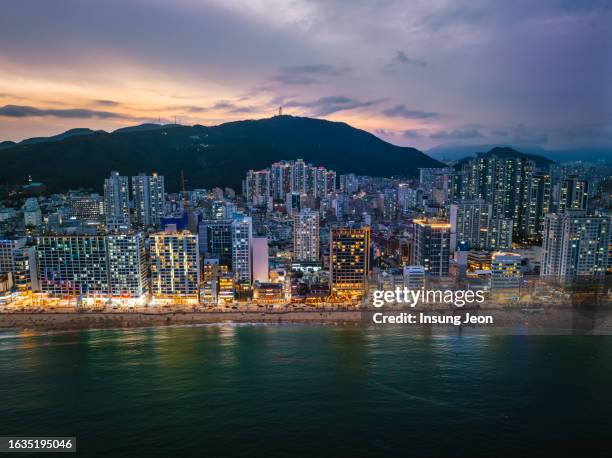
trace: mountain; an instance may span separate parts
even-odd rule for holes
[[[24,140],[18,143],[21,145],[25,145],[30,144],[51,142],[63,140],[70,137],[95,134],[93,133],[97,132],[87,128],[75,128],[69,130],[65,132],[54,136],[46,137],[35,137]]]
[[[180,174],[183,169],[190,188],[228,186],[238,190],[247,170],[264,168],[277,160],[302,158],[308,162],[333,169],[340,173],[352,173],[385,176],[400,175],[417,176],[419,167],[439,167],[443,165],[415,148],[394,146],[365,131],[354,128],[345,123],[291,116],[277,116],[265,119],[232,122],[213,127],[172,125],[155,128],[124,129],[110,133],[99,131],[41,143],[19,144],[3,151],[0,172],[0,183],[21,184],[28,175],[45,183],[51,192],[87,186],[101,191],[104,178],[114,169],[126,175],[154,171],[165,176],[168,190],[173,191],[180,189]]]
[[[531,160],[535,162],[536,167],[541,168],[545,168],[555,162],[547,158],[537,155],[520,152],[510,147],[493,147],[487,153],[482,153],[485,157],[495,155],[501,157],[524,157]],[[464,157],[457,162],[455,166],[460,167],[464,163],[471,159],[473,157]]]
[[[3,141],[1,142],[0,143],[0,150],[7,149],[16,145],[18,144],[12,141]]]
[[[562,150],[549,150],[538,147],[529,147],[525,146],[519,148],[523,153],[543,157],[552,161],[561,162],[577,161],[604,162],[612,162],[612,149],[594,148],[585,148]],[[426,150],[426,154],[438,160],[456,160],[471,156],[475,156],[478,151],[487,151],[495,147],[495,145],[454,145],[440,145]]]
[[[146,123],[140,125],[121,128],[114,130],[113,133],[129,132],[142,131],[151,130],[155,130],[160,129],[164,127],[169,127],[169,125],[165,126],[161,124],[150,123]]]

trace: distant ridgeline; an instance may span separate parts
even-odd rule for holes
[[[180,176],[183,169],[190,188],[231,187],[238,190],[248,169],[259,170],[280,159],[303,159],[343,173],[353,173],[374,176],[417,176],[419,167],[442,167],[441,163],[414,148],[396,146],[384,141],[369,133],[343,123],[301,117],[277,116],[267,119],[232,122],[213,127],[147,124],[110,132],[75,129],[53,137],[29,139],[18,144],[3,142],[0,146],[0,184],[23,184],[28,176],[45,184],[51,192],[84,187],[100,191],[101,185],[111,170],[119,170],[128,176],[144,171],[161,173],[166,177],[168,189],[180,189]]]

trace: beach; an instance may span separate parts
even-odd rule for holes
[[[110,312],[78,311],[49,311],[41,312],[16,311],[0,313],[0,329],[65,330],[96,328],[128,328],[158,326],[176,326],[233,323],[256,323],[279,324],[290,323],[376,326],[381,321],[373,318],[380,315],[380,309],[371,309],[326,310],[322,309],[302,310],[265,310],[191,311],[187,310],[161,311],[114,311]],[[541,307],[519,308],[501,308],[466,309],[457,310],[450,309],[422,310],[422,314],[435,316],[434,324],[423,324],[422,320],[418,323],[408,327],[438,327],[446,321],[438,317],[461,316],[469,315],[487,317],[487,323],[462,326],[486,330],[506,328],[515,331],[547,332],[554,331],[585,333],[612,333],[612,309],[608,307],[591,309]],[[396,313],[402,309],[394,309],[383,312],[387,314]]]

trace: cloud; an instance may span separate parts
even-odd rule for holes
[[[480,138],[485,137],[476,129],[466,129],[460,130],[456,129],[451,131],[438,131],[430,134],[430,139],[441,140],[462,140]]]
[[[410,110],[406,108],[404,104],[398,104],[392,108],[384,110],[383,112],[386,116],[391,117],[398,117],[410,119],[425,119],[434,118],[438,116],[438,114],[434,112],[428,112],[416,110]]]
[[[257,111],[257,109],[253,107],[248,106],[244,106],[238,105],[230,101],[220,101],[216,103],[210,108],[213,110],[219,110],[231,113],[252,113]]]
[[[0,116],[16,118],[35,117],[48,117],[71,118],[81,118],[116,119],[126,119],[126,116],[117,113],[80,108],[60,109],[41,109],[31,106],[6,105],[0,108]]]
[[[287,85],[311,85],[320,83],[322,77],[339,76],[346,74],[351,70],[347,67],[340,67],[324,64],[312,64],[310,65],[303,65],[287,67],[282,68],[273,76],[270,79],[275,82]]]
[[[364,102],[354,99],[342,96],[327,96],[311,101],[290,101],[284,105],[287,107],[294,107],[311,109],[312,114],[315,116],[323,116],[337,112],[372,106],[382,101],[382,99],[366,101]]]
[[[120,103],[115,101],[109,100],[95,100],[95,103],[100,106],[114,107],[117,106],[121,105]]]
[[[402,136],[406,138],[412,139],[421,138],[422,136],[418,130],[412,129],[408,129],[410,130],[405,130],[402,132]]]
[[[397,51],[391,60],[384,65],[383,69],[383,73],[394,73],[399,67],[404,66],[414,66],[423,68],[427,66],[427,61],[420,59],[414,59],[407,56],[404,51]]]

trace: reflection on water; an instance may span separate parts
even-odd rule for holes
[[[365,329],[360,327],[324,326],[228,325],[189,327],[169,327],[116,330],[98,330],[55,333],[0,333],[0,430],[3,435],[77,435],[80,455],[135,456],[170,456],[188,454],[219,456],[310,456],[314,453],[369,456],[410,453],[414,456],[450,454],[480,455],[533,453],[535,447],[569,450],[579,444],[583,451],[599,445],[597,439],[612,404],[608,389],[612,380],[612,338],[604,336],[519,336],[418,332],[407,334],[403,328]],[[570,421],[572,434],[566,433]]]

